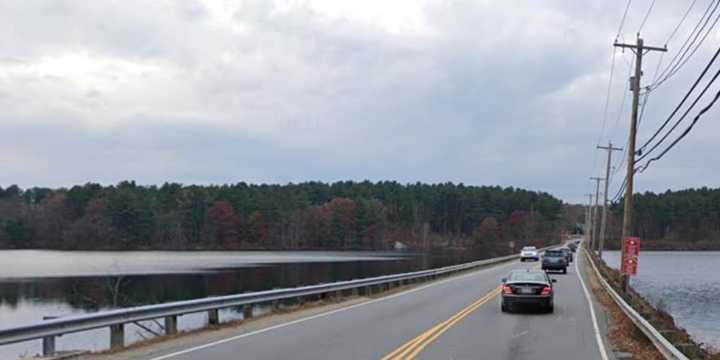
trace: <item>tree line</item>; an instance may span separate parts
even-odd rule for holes
[[[655,249],[699,250],[720,249],[720,189],[712,189],[704,187],[697,189],[690,189],[660,193],[647,192],[639,194],[634,194],[634,211],[633,232],[641,238],[641,247]],[[611,245],[619,249],[623,218],[623,199],[612,205],[611,227],[612,231]]]
[[[502,254],[526,243],[541,245],[558,238],[562,225],[563,203],[549,194],[513,188],[468,186],[461,184],[403,184],[395,182],[337,182],[329,184],[318,182],[282,185],[241,183],[218,186],[203,186],[166,183],[161,186],[141,186],[130,180],[108,186],[91,183],[61,189],[33,188],[24,190],[16,186],[0,187],[0,248],[22,249],[33,248],[75,250],[186,249],[352,249],[382,250],[394,248],[398,242],[412,249],[480,249]]]

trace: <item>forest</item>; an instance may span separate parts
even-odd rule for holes
[[[720,189],[711,189],[704,187],[697,189],[690,189],[660,193],[647,192],[634,195],[634,233],[641,238],[641,247],[648,249],[699,250],[720,250]],[[612,205],[611,227],[612,231],[611,242],[611,247],[618,248],[621,235],[623,208],[623,200]]]
[[[461,184],[403,184],[395,182],[336,182],[331,184],[316,182],[283,185],[238,183],[230,185],[203,186],[166,183],[160,186],[143,186],[130,180],[109,186],[91,183],[60,189],[36,188],[22,189],[15,185],[0,189],[0,249],[119,250],[161,250],[255,250],[386,250],[398,247],[423,250],[442,249],[472,249],[491,255],[508,253],[526,244],[542,245],[558,240],[564,225],[562,201],[546,193],[512,188],[468,186]]]

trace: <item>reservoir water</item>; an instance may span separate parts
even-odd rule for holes
[[[652,304],[661,306],[673,316],[678,324],[687,330],[695,340],[705,344],[717,351],[720,347],[720,252],[714,251],[690,252],[660,251],[641,251],[637,276],[631,279],[631,285]],[[619,251],[605,251],[602,256],[608,265],[615,268],[619,267]]]
[[[77,252],[21,250],[0,250],[0,329],[39,322],[45,317],[60,317],[94,312],[102,310],[246,292],[338,281],[411,271],[453,264],[466,260],[457,256],[374,252],[265,251],[221,252],[188,251],[184,252]],[[103,349],[108,347],[109,329],[97,330],[63,336],[58,341],[58,350],[85,349]],[[31,356],[41,352],[41,340],[19,344],[0,346],[0,359],[13,359],[19,356]],[[193,314],[179,317],[179,327],[184,330],[200,327],[206,322],[206,314]],[[131,342],[152,336],[147,331],[135,326],[127,326],[126,342]],[[242,318],[240,309],[228,309],[220,313],[223,320]],[[144,326],[158,330],[158,325],[148,321]]]

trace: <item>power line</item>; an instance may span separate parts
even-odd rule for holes
[[[701,116],[711,109],[720,97],[720,91],[718,91],[711,102],[700,111],[695,117],[689,126],[684,130],[682,134],[675,139],[669,146],[658,155],[654,157],[647,161],[647,163],[640,168],[640,172],[644,172],[648,168],[652,162],[659,160],[668,152],[687,135],[688,135],[698,121]],[[720,71],[717,73],[720,74]]]
[[[611,202],[615,202],[621,198],[626,188],[627,182],[627,177],[625,177],[622,184],[621,185],[616,194],[611,201]]]
[[[616,118],[611,131],[611,137],[614,136],[616,130],[621,117],[622,117],[625,106],[626,100],[630,97],[631,93],[632,92],[627,92],[625,96],[623,96]],[[627,78],[629,79],[632,75],[634,60],[632,60],[628,65],[628,73]]]
[[[651,13],[656,1],[657,0],[652,0],[652,1],[642,21],[640,26],[637,31],[637,32],[639,35],[644,26],[648,18]]]
[[[712,31],[717,24],[720,19],[720,15],[715,18],[713,23],[709,29],[705,33],[700,41],[695,47],[690,54],[683,59],[682,62],[675,66],[673,70],[669,73],[662,79],[655,84],[655,87],[657,87],[674,75],[684,66],[697,51],[701,46],[707,37]]]
[[[720,54],[720,46],[715,52],[715,53],[698,77],[680,102],[655,132],[637,151],[641,154],[645,149],[662,131],[682,107],[698,85]],[[639,160],[643,159],[662,143],[685,117],[705,93],[715,80],[720,72],[718,72],[709,83],[708,83],[700,94],[671,129],[667,132],[663,138],[659,141],[649,150],[645,154],[641,156]]]
[[[686,19],[691,10],[694,6],[697,0],[693,0],[681,19],[674,29],[670,34],[665,42],[665,45],[667,45],[677,32]]]
[[[616,56],[617,48],[613,48],[611,64],[606,94],[606,96],[603,113],[603,118],[601,130],[600,135],[597,142],[599,144],[601,141],[605,131],[606,125],[611,92],[612,82],[613,82]]]
[[[688,53],[698,40],[698,38],[708,24],[720,4],[720,1],[712,0],[700,19],[688,37],[665,69],[661,73],[658,80],[653,82],[649,87],[654,90],[671,77],[676,74],[679,70],[695,53],[715,26],[720,17],[716,18],[711,26],[689,55]]]
[[[618,38],[619,38],[626,19],[629,8],[631,4],[632,0],[628,0],[618,29],[616,36],[616,42]]]

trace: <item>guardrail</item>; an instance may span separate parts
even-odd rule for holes
[[[626,315],[635,325],[639,329],[640,329],[666,359],[679,360],[690,360],[669,341],[651,324],[619,295],[600,273],[593,259],[583,246],[586,256],[593,268],[598,279],[614,301]]]
[[[186,314],[204,312],[208,312],[208,325],[219,324],[219,309],[242,306],[245,319],[252,317],[252,309],[254,305],[265,303],[277,304],[279,300],[296,299],[316,295],[339,294],[343,291],[352,290],[354,295],[372,294],[380,285],[386,289],[418,281],[430,280],[440,276],[489,265],[496,264],[519,258],[519,254],[433,269],[323,284],[222,296],[113,310],[84,315],[53,319],[34,324],[4,329],[0,329],[0,345],[43,339],[43,354],[47,356],[55,353],[56,336],[107,327],[110,327],[110,348],[115,349],[124,347],[124,324],[164,318],[165,335],[177,334],[177,317]],[[542,251],[551,247],[538,249]]]

